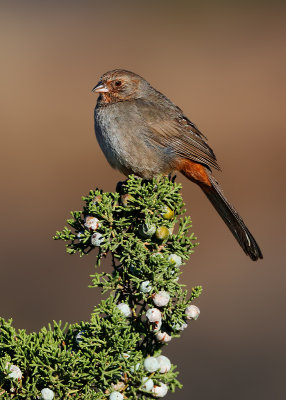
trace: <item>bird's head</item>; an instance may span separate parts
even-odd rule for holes
[[[121,70],[117,69],[117,70],[110,71],[101,76],[99,83],[94,87],[92,91],[100,94],[99,102],[105,104],[113,103],[130,100],[138,98],[143,97],[145,92],[149,85],[142,77],[132,72],[125,70]]]

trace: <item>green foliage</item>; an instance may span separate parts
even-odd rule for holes
[[[155,394],[142,388],[142,378],[146,376],[152,379],[155,385],[166,384],[171,391],[180,386],[174,366],[166,372],[147,372],[143,361],[149,356],[158,356],[166,342],[158,340],[158,333],[166,334],[170,338],[178,336],[186,322],[185,308],[200,295],[202,288],[196,285],[189,294],[179,282],[181,263],[188,259],[196,244],[194,235],[187,234],[191,224],[190,217],[180,217],[184,211],[184,205],[179,191],[181,187],[167,178],[159,178],[147,181],[131,176],[126,182],[119,184],[116,193],[104,193],[100,190],[90,191],[89,196],[83,197],[84,205],[83,210],[72,212],[72,218],[67,221],[70,227],[57,232],[55,238],[67,241],[66,249],[69,254],[78,253],[82,256],[94,252],[98,266],[102,258],[111,252],[113,269],[112,273],[100,272],[92,275],[92,287],[100,287],[102,292],[111,291],[110,296],[96,307],[89,322],[61,326],[55,322],[37,333],[28,334],[23,330],[15,331],[10,322],[0,318],[0,397],[4,399],[41,399],[41,389],[48,388],[54,391],[56,399],[108,399],[112,392],[117,391],[129,399],[154,399]],[[171,297],[165,306],[156,305],[156,296],[162,292]],[[146,312],[156,308],[160,315],[157,321],[151,321]],[[21,376],[17,378],[10,377],[12,364],[20,368]],[[126,317],[119,308],[121,303],[131,311]]]

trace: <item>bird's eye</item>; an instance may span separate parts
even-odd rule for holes
[[[116,87],[120,87],[122,85],[122,81],[118,80],[116,82],[115,80],[115,85]]]

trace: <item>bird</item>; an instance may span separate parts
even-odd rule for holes
[[[174,172],[179,171],[191,181],[197,184],[212,204],[231,232],[245,253],[254,261],[264,258],[255,239],[234,207],[226,198],[220,186],[213,175],[212,170],[221,170],[216,157],[205,136],[191,120],[186,117],[181,109],[177,106],[167,97],[156,89],[140,75],[124,69],[114,69],[103,74],[92,92],[99,94],[94,112],[94,123],[96,138],[106,158],[111,166],[127,176],[133,174],[144,179],[149,180],[159,175],[168,175]]]

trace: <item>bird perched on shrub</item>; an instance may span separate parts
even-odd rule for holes
[[[225,197],[220,187],[212,174],[212,168],[220,170],[214,152],[207,143],[207,139],[198,129],[184,114],[180,108],[175,105],[164,95],[155,89],[142,77],[130,71],[117,69],[106,73],[101,77],[99,83],[94,87],[93,92],[100,93],[95,110],[95,130],[97,139],[102,150],[111,166],[126,175],[134,174],[145,179],[150,179],[160,174],[168,174],[174,171],[179,171],[202,189],[230,230],[246,254],[254,261],[263,258],[262,253],[254,238],[237,212]]]

